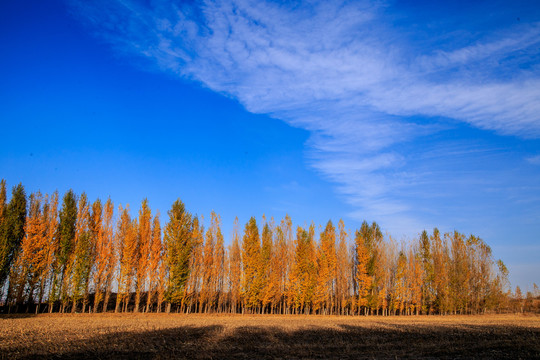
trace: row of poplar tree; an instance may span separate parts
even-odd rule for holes
[[[467,237],[457,232],[441,234],[436,228],[430,236],[425,231],[414,241],[398,243],[389,236],[385,238],[377,224],[364,222],[354,234],[346,229],[342,220],[335,227],[331,221],[317,231],[315,226],[294,228],[288,215],[278,223],[264,219],[261,231],[253,217],[249,220],[242,232],[236,220],[229,247],[225,246],[219,216],[213,213],[206,231],[200,219],[191,215],[180,200],[175,201],[168,213],[168,221],[162,229],[159,214],[152,214],[147,200],[143,200],[137,217],[132,217],[128,207],[119,207],[116,214],[111,200],[90,202],[84,193],[77,197],[72,190],[65,193],[60,206],[58,192],[45,196],[38,192],[27,197],[21,184],[14,187],[8,204],[5,183],[2,179],[0,191],[0,295],[4,311],[114,312],[192,312],[310,314],[419,314],[476,313],[501,309],[508,298],[508,272],[501,260],[495,262],[489,246],[476,236]]]

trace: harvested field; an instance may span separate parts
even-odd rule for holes
[[[237,315],[119,314],[46,314],[34,316],[0,316],[0,354],[1,359],[80,358],[136,358],[253,359],[324,358],[347,359],[370,358],[498,358],[540,358],[540,317],[523,315],[453,316],[370,317]]]

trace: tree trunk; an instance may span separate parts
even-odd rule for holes
[[[105,295],[102,311],[104,313],[108,312],[107,311],[108,303],[109,301],[110,293],[108,290],[105,294]]]
[[[116,304],[115,309],[115,313],[119,313],[120,311],[120,300],[121,302],[120,298],[121,298],[119,294],[117,294]]]
[[[135,303],[135,307],[133,311],[134,313],[138,313],[139,312],[140,298],[140,292],[138,291],[136,292]]]

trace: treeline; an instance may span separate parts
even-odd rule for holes
[[[230,245],[225,247],[219,216],[212,212],[209,227],[205,229],[201,220],[187,211],[180,200],[175,201],[168,213],[168,222],[162,227],[159,214],[152,212],[146,199],[142,201],[137,217],[132,217],[128,207],[115,209],[112,200],[90,202],[84,193],[77,197],[71,190],[64,194],[61,203],[57,192],[47,196],[37,192],[27,197],[21,184],[14,187],[9,203],[6,194],[6,184],[3,179],[0,185],[0,298],[5,312],[37,311],[62,312],[162,312],[312,314],[368,314],[389,315],[475,313],[507,309],[509,299],[508,271],[502,261],[494,261],[490,247],[478,237],[457,232],[442,234],[436,229],[429,235],[425,230],[417,239],[407,243],[398,243],[390,237],[385,238],[377,224],[364,222],[354,234],[346,229],[343,220],[335,226],[331,221],[317,231],[315,225],[294,228],[288,215],[278,223],[264,219],[261,228],[252,217],[242,229],[236,220]]]

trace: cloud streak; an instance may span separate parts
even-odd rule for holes
[[[377,2],[317,2],[286,4],[248,0],[230,1],[202,1],[198,7],[155,0],[151,5],[125,0],[73,4],[74,11],[92,25],[98,34],[121,52],[146,58],[163,70],[198,82],[208,88],[238,100],[248,111],[269,115],[310,131],[307,152],[308,163],[323,176],[334,183],[338,192],[357,209],[352,215],[361,218],[379,219],[416,225],[411,202],[399,194],[413,193],[426,177],[406,171],[411,159],[399,148],[412,147],[411,143],[460,122],[501,134],[532,138],[540,137],[540,77],[537,69],[528,65],[537,55],[540,42],[540,24],[534,23],[512,28],[465,46],[448,49],[430,48],[419,54],[414,50],[414,41],[394,29],[388,4]]]

